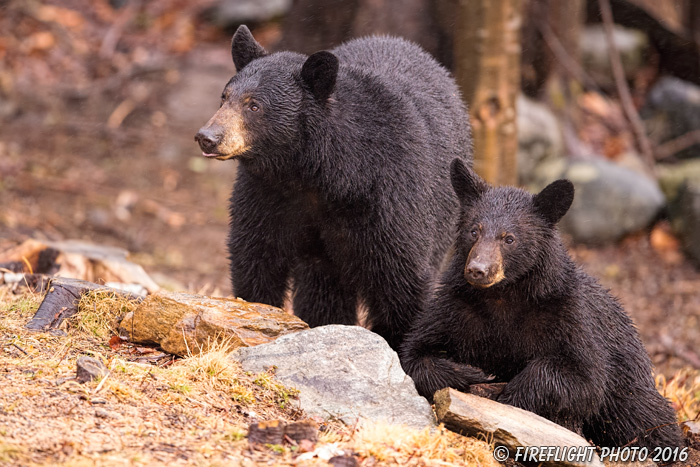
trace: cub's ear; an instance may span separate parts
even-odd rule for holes
[[[232,58],[237,71],[239,72],[252,61],[263,56],[267,55],[267,53],[263,47],[254,39],[249,29],[245,25],[241,25],[233,35],[231,48]]]
[[[556,224],[566,213],[569,209],[574,199],[574,186],[569,180],[561,179],[551,183],[538,194],[534,196],[534,207],[538,214],[551,224]]]
[[[321,51],[313,54],[306,60],[302,68],[301,75],[302,80],[309,88],[317,100],[326,100],[334,90],[338,71],[339,63],[338,58],[330,52],[325,51]]]
[[[474,172],[470,169],[466,167],[462,160],[456,158],[452,161],[450,169],[451,180],[452,186],[457,196],[461,203],[470,202],[476,199],[488,190],[488,184],[483,180]]]

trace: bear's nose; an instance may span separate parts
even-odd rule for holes
[[[467,275],[472,279],[476,281],[480,281],[486,278],[487,272],[487,267],[485,264],[477,262],[472,262],[467,266],[466,271]]]
[[[219,138],[215,131],[210,128],[203,128],[195,135],[195,140],[199,145],[201,149],[204,153],[209,154],[214,153],[219,142]]]

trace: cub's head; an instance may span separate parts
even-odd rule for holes
[[[329,52],[322,51],[307,57],[293,52],[282,52],[270,54],[255,40],[247,27],[242,24],[233,36],[231,52],[237,73],[226,85],[222,94],[220,108],[195,137],[205,157],[227,160],[238,156],[245,157],[287,148],[299,141],[302,128],[299,119],[302,106],[309,102],[324,104],[334,91],[338,68],[338,58]]]
[[[555,225],[570,208],[574,195],[574,187],[569,180],[556,180],[535,196],[516,187],[492,187],[465,166],[461,160],[455,159],[451,166],[451,180],[453,188],[460,201],[461,211],[457,247],[466,257],[464,276],[468,283],[477,288],[486,288],[501,284],[512,283],[542,264],[541,258],[554,253],[559,244]]]

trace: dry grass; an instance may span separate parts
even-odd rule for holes
[[[63,465],[224,465],[242,459],[247,451],[246,430],[253,413],[261,419],[270,418],[293,420],[302,415],[280,403],[295,392],[280,385],[261,383],[272,380],[269,374],[255,375],[245,374],[237,363],[229,359],[225,342],[206,353],[177,361],[164,367],[130,361],[141,355],[133,345],[123,345],[114,351],[107,343],[114,330],[114,318],[129,310],[123,300],[109,295],[93,294],[81,303],[82,312],[66,328],[68,336],[56,336],[46,333],[28,333],[23,327],[37,309],[41,297],[29,295],[15,296],[0,287],[0,373],[0,465],[31,465],[40,464]],[[82,355],[90,355],[103,361],[110,371],[105,380],[79,384],[74,380],[76,358]]]
[[[346,450],[354,451],[361,459],[366,459],[369,465],[413,465],[417,466],[430,465],[471,466],[500,466],[493,458],[493,446],[485,441],[462,436],[447,430],[441,426],[436,430],[418,430],[400,426],[380,424],[366,424],[349,436],[342,436],[338,438],[332,433],[321,438],[328,442],[336,442]]]
[[[82,295],[78,306],[79,312],[68,320],[67,325],[82,333],[98,339],[107,340],[112,336],[117,334],[117,326],[119,319],[129,312],[135,310],[138,305],[137,300],[130,300],[111,291],[105,290],[92,290]]]
[[[0,465],[236,465],[243,461],[251,465],[300,465],[296,459],[301,453],[297,446],[275,446],[259,451],[250,451],[245,437],[250,420],[295,420],[304,416],[290,405],[298,391],[280,384],[271,373],[248,374],[231,357],[227,341],[211,345],[206,352],[172,361],[165,367],[132,361],[141,349],[127,344],[113,350],[107,343],[116,330],[116,319],[134,306],[129,300],[100,291],[87,294],[80,303],[80,313],[66,324],[67,336],[26,332],[23,327],[37,309],[42,297],[30,294],[17,296],[0,287],[0,337],[3,343],[0,357],[0,427]],[[368,425],[356,430],[339,424],[330,424],[316,447],[322,451],[326,447],[357,455],[364,465],[493,465],[489,444],[441,430],[433,432],[381,425]],[[75,381],[75,360],[82,355],[90,355],[103,361],[110,371],[103,380],[80,384]],[[308,455],[301,465],[327,465],[325,458]]]
[[[679,421],[696,420],[700,419],[700,370],[686,368],[678,371],[671,377],[667,379],[662,375],[658,375],[656,379],[657,387],[661,393],[671,401],[677,414]]]

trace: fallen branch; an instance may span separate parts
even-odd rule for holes
[[[630,28],[642,30],[648,34],[651,44],[659,53],[659,65],[662,73],[672,75],[689,82],[700,85],[700,45],[681,31],[673,30],[648,10],[643,7],[641,3],[628,0],[610,0],[611,8],[617,24]],[[595,2],[588,2],[588,18],[595,18],[600,11]],[[698,0],[691,0],[695,4]]]
[[[686,133],[678,137],[657,146],[656,151],[656,159],[662,161],[670,158],[682,151],[700,143],[700,128]]]
[[[654,158],[651,144],[646,135],[643,123],[635,107],[629,87],[627,83],[621,59],[614,40],[614,24],[610,0],[598,0],[600,10],[607,43],[609,48],[609,56],[615,82],[622,106],[637,141],[637,144],[643,158],[650,170],[654,173]]]
[[[570,75],[570,77],[579,82],[586,89],[595,91],[602,94],[600,88],[596,82],[575,59],[572,58],[564,46],[556,35],[545,17],[536,22],[537,27],[544,41],[552,53],[562,66],[564,71]]]

